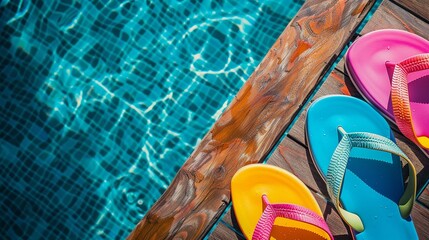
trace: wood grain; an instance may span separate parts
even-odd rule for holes
[[[429,209],[429,185],[427,185],[421,193],[417,200],[421,205],[428,209]],[[429,179],[428,180],[429,182]]]
[[[235,233],[233,230],[233,235],[239,239],[245,239],[245,238],[241,231],[237,221],[233,210],[232,209],[232,204],[228,211],[227,211],[223,217],[220,222],[221,222],[225,225],[230,227],[231,228],[235,229]],[[231,239],[229,238],[223,238],[226,239]]]
[[[210,240],[226,240],[224,239],[233,240],[246,240],[242,236],[236,233],[232,230],[225,224],[220,222],[212,233],[208,238]]]
[[[412,218],[418,234],[419,238],[420,239],[424,240],[429,239],[429,210],[421,205],[417,203],[418,204],[415,204],[411,214]]]
[[[429,18],[429,2],[426,0],[393,0],[396,2],[400,5],[405,8],[424,19],[426,19],[427,22]]]
[[[382,3],[362,30],[360,34],[364,34],[368,33],[372,31],[383,29],[398,29],[408,31],[416,34],[426,39],[429,39],[429,24],[416,17],[396,4],[386,0],[382,2]],[[344,58],[342,58],[336,67],[341,72],[345,73],[344,64]],[[423,0],[427,2],[427,6],[429,6],[429,1]]]
[[[305,128],[305,121],[307,114],[307,108],[314,100],[326,95],[338,94],[349,95],[356,97],[361,97],[357,91],[352,84],[346,83],[344,74],[335,69],[334,69],[316,93],[302,112],[298,119],[290,130],[288,134],[291,137],[304,144],[305,144],[305,136],[304,132]]]
[[[326,187],[324,181],[318,173],[309,155],[307,150],[304,146],[289,138],[285,138],[268,160],[267,163],[277,166],[287,170],[292,173],[300,179],[311,189],[326,196],[328,195]]]
[[[417,34],[427,39],[429,38],[429,32],[427,31],[428,23],[421,20],[410,13],[396,4],[388,0],[382,2],[382,3],[369,21],[362,30],[360,34],[365,34],[372,31],[382,29],[391,28],[404,30],[413,33]],[[422,0],[426,2],[426,8],[428,8],[429,4],[426,0]],[[407,3],[412,1],[406,0]]]
[[[239,232],[241,237],[244,238],[245,238],[243,234],[242,234],[236,218],[231,204],[231,208],[228,211],[224,216],[222,219],[222,223],[223,222],[227,225],[232,227],[232,228],[236,229],[236,232]]]
[[[244,85],[232,102],[179,171],[171,184],[162,196],[151,208],[129,236],[128,239],[199,239],[207,233],[230,201],[230,181],[235,172],[244,165],[261,161],[268,153],[292,120],[302,103],[320,80],[331,62],[349,40],[350,32],[353,32],[374,2],[373,0],[356,1],[346,0],[339,1],[335,0],[324,1],[308,0],[284,31],[255,71]]]

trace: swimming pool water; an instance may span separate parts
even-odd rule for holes
[[[166,188],[178,170],[261,60],[302,4],[303,0],[276,1],[272,0],[252,1],[219,0],[163,1],[63,0],[59,1],[27,0],[1,0],[0,5],[0,163],[0,235],[10,239],[124,239]]]

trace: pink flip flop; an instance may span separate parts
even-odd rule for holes
[[[380,30],[369,33],[357,39],[349,49],[346,55],[346,68],[353,83],[364,98],[378,109],[391,121],[395,123],[403,134],[418,145],[428,156],[429,144],[429,41],[419,36],[405,31],[390,29]]]

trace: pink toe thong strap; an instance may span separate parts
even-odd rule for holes
[[[316,226],[325,231],[329,236],[331,240],[334,239],[329,229],[327,224],[323,218],[309,209],[293,204],[273,204],[269,203],[267,196],[263,194],[262,198],[265,209],[258,222],[252,237],[253,240],[265,240],[270,238],[270,234],[275,220],[277,217],[281,217],[303,222]]]
[[[409,97],[407,75],[412,72],[420,71],[422,70],[429,69],[429,54],[420,54],[409,58],[397,64],[393,64],[389,63],[389,65],[394,65],[394,70],[392,78],[392,85],[391,96],[394,119],[398,127],[403,134],[408,138],[420,146],[426,148],[429,146],[423,146],[419,141],[415,133],[412,120],[412,114]]]

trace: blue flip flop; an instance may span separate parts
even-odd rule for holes
[[[342,95],[333,95],[320,98],[311,105],[308,111],[306,123],[306,137],[312,158],[320,174],[326,181],[329,196],[343,219],[352,229],[355,239],[419,239],[410,215],[415,200],[416,186],[416,175],[414,167],[405,154],[397,147],[395,140],[388,124],[383,117],[365,102],[356,98]],[[409,174],[408,183],[405,189],[402,174],[402,166],[399,156],[409,165]]]

